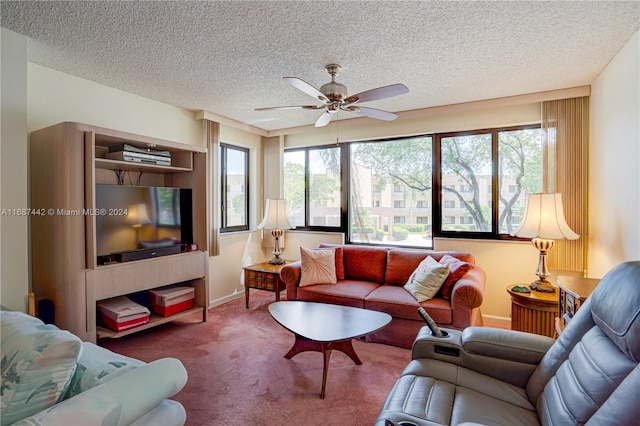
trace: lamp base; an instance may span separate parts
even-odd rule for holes
[[[530,289],[534,291],[547,293],[551,293],[555,292],[555,287],[553,287],[551,283],[545,280],[540,280],[540,279],[535,281],[530,284]]]
[[[270,264],[275,265],[281,265],[285,263],[286,262],[285,259],[278,257],[280,256],[276,256],[267,262]]]

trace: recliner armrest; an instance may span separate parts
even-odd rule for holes
[[[555,341],[554,339],[544,336],[512,330],[496,329],[481,327],[468,327],[463,331],[461,336],[462,346],[467,353],[518,362],[537,365]]]
[[[447,337],[436,337],[432,335],[427,327],[423,327],[418,334],[412,349],[412,359],[425,358],[443,361],[522,387],[526,385],[527,381],[554,340],[550,338],[516,331],[485,328],[481,327],[468,327],[463,331],[448,329],[441,329],[447,332]]]

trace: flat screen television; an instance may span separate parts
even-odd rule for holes
[[[101,264],[112,261],[134,260],[141,257],[118,257],[113,255],[124,253],[156,249],[158,253],[171,254],[177,252],[167,247],[177,249],[193,242],[192,209],[192,190],[184,188],[107,185],[98,184],[95,191],[96,205],[96,244],[98,263]]]

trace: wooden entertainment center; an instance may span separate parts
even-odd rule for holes
[[[77,123],[66,122],[32,132],[30,138],[31,236],[32,258],[32,288],[37,302],[47,299],[53,302],[56,326],[70,331],[86,341],[96,342],[98,337],[119,337],[162,324],[196,312],[201,313],[203,322],[207,320],[208,291],[208,225],[207,205],[209,187],[208,182],[208,164],[206,148]],[[96,208],[95,191],[96,184],[129,185],[190,188],[192,192],[193,243],[198,247],[180,253],[127,262],[99,265],[97,260],[96,233]],[[98,326],[97,302],[116,296],[131,295],[176,284],[192,286],[195,291],[195,308],[167,317],[152,315],[148,324],[117,333]],[[171,166],[109,159],[105,157],[110,146],[123,143],[139,148],[171,151]]]

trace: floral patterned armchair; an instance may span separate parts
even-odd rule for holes
[[[52,425],[71,424],[94,425],[184,425],[187,414],[180,403],[166,399],[177,393],[186,384],[187,374],[180,360],[167,358],[147,363],[117,354],[88,342],[83,342],[76,336],[21,312],[1,311],[1,362],[2,384],[0,390],[0,413],[1,425]]]

